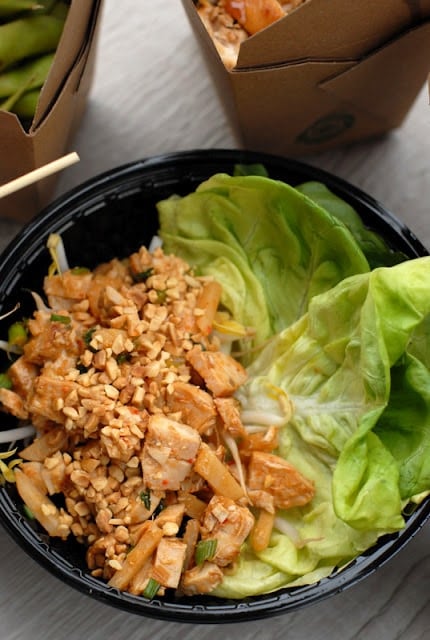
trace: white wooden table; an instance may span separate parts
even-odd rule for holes
[[[49,640],[142,639],[165,640],[178,637],[207,640],[239,634],[243,640],[263,639],[314,640],[423,640],[430,637],[430,522],[396,558],[358,585],[308,609],[264,621],[216,626],[167,623],[124,613],[82,595],[50,575],[32,560],[0,529],[0,640]],[[210,80],[179,0],[151,3],[147,0],[106,0],[102,21],[97,71],[89,105],[74,147],[82,160],[62,175],[58,187],[58,195],[91,176],[120,164],[159,153],[196,148],[232,148],[238,145]],[[423,89],[402,128],[381,140],[308,158],[308,162],[337,174],[364,190],[384,204],[412,229],[425,245],[430,247],[430,112],[427,89]],[[0,247],[4,246],[19,230],[19,225],[9,220],[0,220]]]

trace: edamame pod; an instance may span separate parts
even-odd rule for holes
[[[35,0],[0,0],[0,19],[6,19],[10,17],[26,11],[31,11],[36,10],[41,8],[40,3]]]
[[[42,87],[45,81],[54,59],[55,53],[52,52],[30,60],[17,67],[4,72],[0,76],[0,98],[5,98],[15,94],[23,85],[27,91]]]
[[[60,39],[64,25],[64,20],[58,18],[50,15],[38,15],[25,18],[19,19],[0,25],[0,71],[1,71],[22,60],[28,57],[50,52],[55,50]]]
[[[11,112],[16,114],[21,120],[26,121],[31,121],[34,117],[38,101],[40,94],[40,90],[36,89],[35,90],[29,91],[23,94],[16,102],[10,110]]]

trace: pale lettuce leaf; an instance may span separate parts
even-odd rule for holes
[[[237,397],[246,404],[247,386],[259,381],[258,388],[263,389],[262,378],[286,391],[294,404],[294,413],[290,423],[283,428],[279,453],[316,484],[316,496],[308,506],[283,512],[282,517],[295,527],[306,544],[300,549],[286,536],[275,532],[269,548],[258,554],[258,562],[254,565],[248,547],[237,573],[226,577],[218,593],[239,597],[252,575],[253,567],[264,561],[272,570],[264,576],[262,589],[268,589],[284,575],[284,586],[311,583],[316,573],[335,570],[372,545],[381,535],[399,530],[404,526],[403,507],[406,501],[419,493],[430,490],[430,374],[425,364],[408,353],[411,338],[430,313],[430,256],[348,278],[329,291],[311,300],[308,313],[272,340],[249,367],[250,378]]]
[[[160,234],[166,252],[180,255],[205,275],[214,275],[224,288],[222,302],[238,322],[256,328],[256,342],[260,343],[294,322],[306,312],[310,300],[316,295],[329,289],[347,276],[369,271],[368,261],[345,225],[310,199],[285,183],[260,176],[232,176],[217,174],[199,186],[195,192],[183,197],[174,197],[158,203]]]

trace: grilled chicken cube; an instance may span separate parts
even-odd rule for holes
[[[210,560],[223,568],[235,560],[239,553],[242,545],[251,531],[254,524],[254,517],[247,507],[242,507],[230,499],[222,496],[214,496],[210,501],[207,507],[203,518],[202,527],[202,539],[215,539],[217,543],[215,554]]]
[[[28,419],[28,412],[23,401],[22,397],[15,392],[9,389],[4,388],[0,388],[0,403],[3,411],[7,412],[20,419]]]
[[[151,573],[152,577],[156,580],[163,586],[167,588],[178,588],[186,553],[187,546],[184,542],[177,538],[167,537],[163,537],[159,543],[156,551],[153,568]]]
[[[242,438],[246,436],[246,432],[240,417],[240,406],[238,402],[235,398],[215,398],[214,401],[216,408],[221,419],[225,430],[234,438]]]
[[[204,381],[208,389],[216,396],[223,397],[232,395],[247,379],[247,373],[243,366],[229,355],[219,351],[203,351],[200,346],[194,346],[186,355],[187,360]]]
[[[87,297],[88,291],[91,285],[92,277],[92,273],[79,273],[73,270],[64,272],[60,275],[47,276],[44,281],[44,290],[48,298],[48,303],[50,307],[55,309],[60,308],[68,308],[77,301],[83,300]]]
[[[35,380],[33,392],[30,396],[28,402],[28,409],[30,413],[42,416],[58,423],[64,423],[65,419],[64,415],[59,407],[64,400],[76,389],[76,382],[58,379],[47,375],[42,375]]]
[[[75,362],[74,358],[78,356],[80,349],[76,334],[73,330],[70,323],[52,320],[51,315],[44,312],[35,312],[35,318],[28,321],[29,329],[32,335],[31,339],[24,345],[24,355],[31,362],[41,366],[46,364],[46,361],[55,361],[61,357],[67,359],[69,363],[69,369],[73,367]],[[59,312],[59,316],[64,315]]]
[[[39,371],[38,367],[21,356],[16,361],[12,363],[8,369],[8,374],[12,382],[13,390],[20,395],[23,396],[27,395],[30,391],[37,376]]]
[[[200,566],[196,566],[184,573],[181,583],[181,591],[186,595],[194,596],[195,595],[209,593],[219,585],[223,579],[223,572],[221,568],[212,562],[206,562]]]
[[[161,414],[154,414],[149,419],[144,447],[141,461],[145,484],[148,488],[156,490],[177,490],[181,489],[181,484],[190,473],[200,445],[201,439],[197,431],[189,426],[170,419]]]
[[[194,385],[180,381],[177,381],[172,384],[173,392],[167,396],[167,405],[172,413],[181,412],[181,421],[194,428],[201,434],[210,434],[216,423],[216,412],[212,396],[208,393]]]
[[[297,506],[302,506],[311,501],[314,495],[315,491],[313,483],[307,479],[292,465],[280,457],[273,454],[259,451],[254,451],[251,455],[248,470],[248,487],[252,490],[262,490],[272,495],[274,499],[274,503],[276,507],[286,509]]]

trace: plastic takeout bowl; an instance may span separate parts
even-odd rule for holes
[[[194,190],[200,182],[217,172],[231,172],[237,163],[263,163],[272,178],[282,179],[293,186],[308,180],[318,180],[354,207],[368,226],[382,235],[392,247],[412,257],[428,255],[427,250],[407,228],[372,198],[337,177],[299,162],[250,152],[218,150],[184,152],[150,158],[125,165],[96,177],[61,197],[27,225],[4,251],[0,261],[0,314],[10,310],[19,300],[23,317],[32,312],[31,297],[25,294],[26,290],[40,291],[50,262],[46,241],[50,232],[61,233],[70,265],[83,265],[91,267],[115,257],[125,257],[150,240],[157,231],[156,202],[175,193],[183,195]],[[26,518],[22,503],[13,485],[0,487],[0,520],[15,541],[33,558],[53,574],[71,586],[92,597],[126,611],[166,620],[211,623],[249,621],[295,610],[340,592],[365,578],[401,550],[425,523],[430,514],[430,500],[424,501],[407,520],[406,527],[400,532],[381,538],[378,544],[356,559],[344,570],[309,586],[282,589],[271,594],[251,597],[238,601],[220,599],[208,596],[178,599],[173,596],[151,600],[119,592],[89,574],[86,569],[84,547],[70,540],[64,541],[49,538],[35,522]],[[0,323],[0,336],[6,336],[8,319]]]

